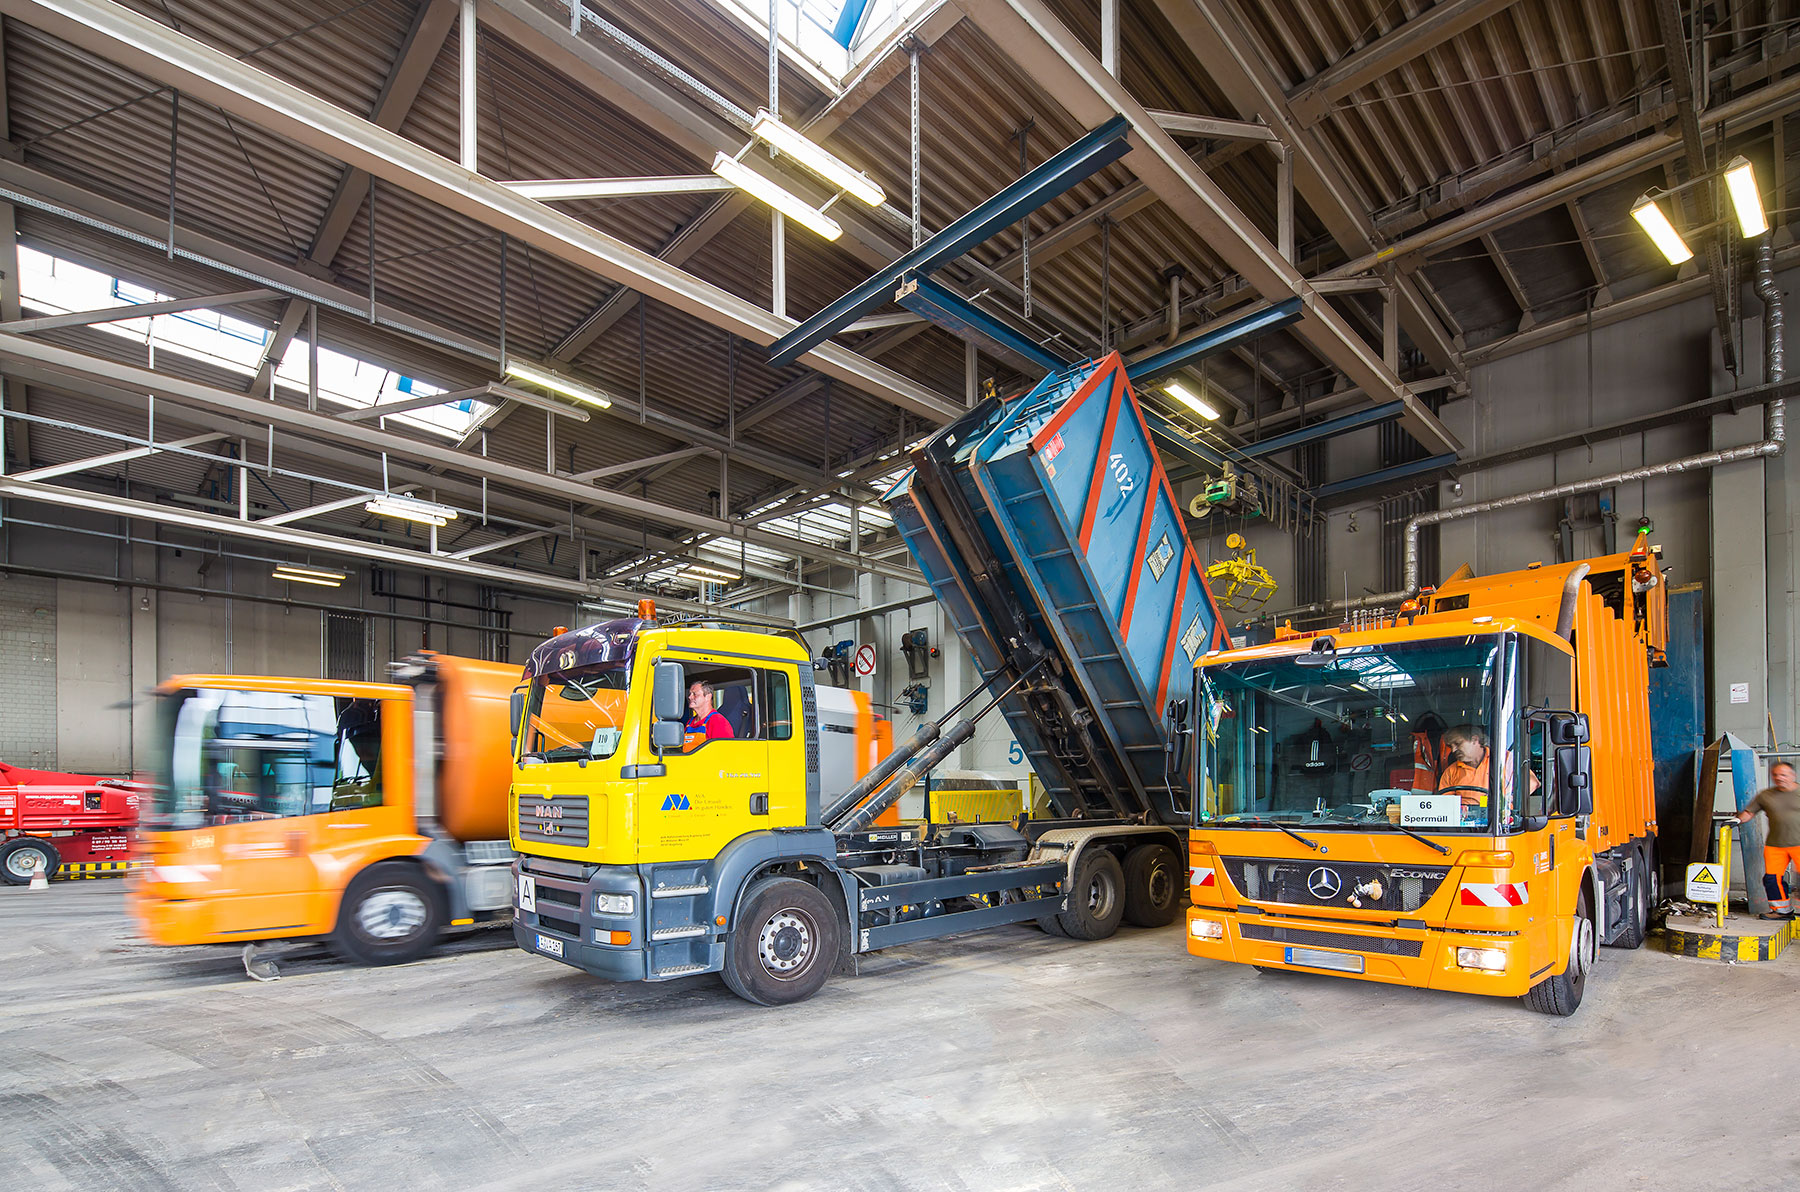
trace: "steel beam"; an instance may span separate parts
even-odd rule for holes
[[[1405,411],[1404,402],[1392,401],[1371,406],[1363,409],[1308,425],[1300,429],[1257,441],[1242,448],[1243,454],[1253,458],[1265,456],[1343,434],[1360,428],[1385,422],[1401,416]]]
[[[1210,328],[1166,348],[1135,360],[1126,366],[1127,374],[1135,386],[1146,386],[1171,373],[1207,357],[1277,329],[1293,325],[1303,316],[1303,301],[1294,297],[1261,307],[1247,314]]]
[[[160,444],[123,449],[60,464],[45,466],[14,474],[17,479],[41,482],[57,477],[145,457],[171,449],[184,449],[219,440],[227,436],[217,433],[204,433]]]
[[[1444,0],[1349,54],[1286,94],[1295,117],[1307,128],[1319,123],[1334,105],[1352,93],[1511,6],[1517,0]]]
[[[1456,467],[1457,456],[1453,454],[1442,454],[1432,457],[1408,462],[1372,472],[1321,485],[1313,491],[1312,495],[1316,502]]]
[[[591,483],[611,477],[628,474],[661,464],[678,460],[683,461],[708,452],[709,448],[697,447],[688,447],[651,456],[635,461],[588,470],[574,474],[571,478],[578,481]]]
[[[516,534],[470,548],[449,552],[448,557],[455,559],[468,559],[480,554],[508,548],[537,540],[551,535],[555,532],[549,530],[537,529]]]
[[[945,266],[1007,226],[1029,214],[1119,158],[1130,149],[1128,121],[1116,116],[1102,123],[832,303],[771,345],[769,356],[771,365],[790,364],[862,315],[891,300],[902,279],[921,278]]]
[[[25,334],[67,327],[102,324],[215,307],[223,307],[281,297],[278,291],[267,289],[254,289],[197,297],[126,305],[96,310],[70,312],[63,314],[20,319],[0,324],[0,332]]]
[[[925,276],[903,282],[899,304],[908,311],[969,342],[971,348],[978,343],[992,354],[1027,373],[1033,371],[1050,372],[1065,367],[1069,363],[995,317],[946,290]]]
[[[1056,17],[1047,0],[964,0],[965,11],[1012,60],[1077,119],[1088,123],[1124,113],[1139,147],[1131,159],[1131,170],[1257,292],[1273,300],[1301,296],[1307,313],[1295,326],[1295,334],[1357,384],[1382,397],[1397,396],[1402,382],[1324,299],[1308,292],[1298,271],[1210,177],[1206,176],[1119,82],[1106,73],[1085,45]]]
[[[258,524],[268,526],[287,524],[361,505],[382,495],[381,491],[371,490],[258,519]],[[389,492],[394,495],[408,495],[414,485],[395,486]]]
[[[490,458],[372,428],[359,428],[354,443],[362,449],[495,480],[529,491],[598,506],[626,516],[734,540],[739,538],[786,553],[916,582],[917,571],[876,563],[849,553],[732,521],[611,491]],[[0,359],[41,367],[75,381],[148,392],[176,405],[222,411],[301,435],[330,440],[343,438],[344,425],[332,417],[209,386],[120,362],[86,355],[26,337],[0,334]]]
[[[1210,139],[1238,139],[1279,144],[1279,137],[1268,125],[1250,121],[1232,120],[1163,110],[1149,109],[1148,114],[1164,129],[1175,134],[1198,136]]]
[[[334,157],[570,263],[622,283],[705,322],[759,344],[770,344],[791,330],[791,323],[570,216],[524,197],[306,91],[108,0],[0,0],[0,12],[308,147]],[[936,421],[949,421],[961,411],[962,405],[838,345],[820,344],[806,354],[805,363],[856,389]]]

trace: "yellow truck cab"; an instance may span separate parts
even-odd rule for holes
[[[168,679],[157,691],[157,761],[135,848],[139,863],[128,878],[128,906],[144,937],[160,945],[231,944],[322,936],[353,961],[396,964],[424,954],[448,930],[503,918],[511,911],[510,852],[505,841],[509,764],[507,719],[518,666],[424,653],[395,666],[397,683],[378,684],[291,677],[192,674]]]
[[[1535,1009],[1565,1016],[1579,1006],[1598,943],[1641,946],[1657,896],[1648,678],[1666,646],[1666,609],[1656,554],[1640,539],[1632,552],[1444,584],[1392,616],[1317,635],[1282,634],[1271,644],[1210,654],[1197,667],[1196,808],[1190,847],[1189,953],[1272,969],[1322,971],[1371,981],[1524,998]]]

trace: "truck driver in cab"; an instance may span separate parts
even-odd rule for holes
[[[711,739],[733,738],[735,733],[728,719],[716,709],[716,689],[708,682],[697,680],[689,685],[688,694],[690,717],[686,725],[686,742],[685,751],[690,752]]]

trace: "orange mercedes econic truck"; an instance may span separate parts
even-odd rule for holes
[[[1279,633],[1273,643],[1208,655],[1195,668],[1199,721],[1187,949],[1196,956],[1428,988],[1524,998],[1536,1010],[1566,1016],[1580,1004],[1598,944],[1640,947],[1658,896],[1648,670],[1665,662],[1668,605],[1657,553],[1641,536],[1630,551],[1591,560],[1454,580],[1365,625],[1313,634]]]
[[[512,697],[523,673],[519,666],[423,652],[393,666],[395,683],[379,684],[304,678],[198,675],[170,678],[158,689],[158,760],[135,848],[139,862],[128,881],[130,909],[144,935],[160,945],[234,944],[324,936],[345,956],[367,964],[402,963],[426,953],[448,930],[510,918],[512,852],[507,841]]]

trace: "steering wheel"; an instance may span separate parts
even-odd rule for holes
[[[1438,788],[1432,792],[1416,792],[1420,793],[1431,793],[1440,794],[1463,790],[1474,791],[1485,795],[1490,793],[1489,787],[1467,784],[1458,784]]]

